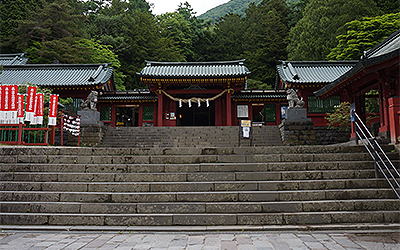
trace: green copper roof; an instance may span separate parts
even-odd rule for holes
[[[288,84],[293,84],[297,85],[306,84],[328,84],[332,82],[350,70],[358,61],[283,61],[281,65],[277,65],[277,71],[280,78],[284,82]]]
[[[113,69],[107,64],[48,64],[44,65],[34,64],[29,64],[25,65],[13,65],[3,66],[0,76],[0,84],[24,84],[29,83],[44,87],[49,87],[90,86],[100,86],[108,82],[113,77]]]
[[[28,62],[28,58],[26,56],[25,58],[25,53],[20,53],[16,54],[0,54],[0,66],[9,65],[24,65]]]
[[[220,78],[239,77],[243,77],[249,75],[250,71],[244,65],[244,60],[239,60],[237,61],[215,62],[156,62],[146,61],[147,65],[138,73],[141,77],[152,78]]]

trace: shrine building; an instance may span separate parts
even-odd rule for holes
[[[148,88],[147,90],[102,92],[99,97],[99,107],[101,111],[102,121],[114,126],[237,126],[240,119],[250,119],[257,125],[278,125],[282,119],[281,106],[286,105],[286,91],[270,90],[246,90],[247,81],[250,71],[244,66],[244,60],[237,61],[215,62],[146,62],[146,66],[137,75]]]
[[[366,103],[369,97],[378,99],[379,107],[378,125],[379,129],[378,134],[384,138],[390,138],[392,143],[400,143],[400,79],[399,75],[400,61],[400,29],[399,29],[373,48],[365,52],[360,60],[347,72],[331,83],[320,89],[314,92],[315,95],[322,100],[327,100],[332,97],[338,95],[344,96],[349,102],[353,104],[356,112],[364,122],[367,120]],[[375,96],[369,96],[371,92],[376,93]],[[353,130],[352,137],[354,137],[354,127]]]

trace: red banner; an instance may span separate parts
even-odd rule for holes
[[[38,95],[37,93],[37,106],[35,112],[35,116],[43,116],[43,105],[44,97],[43,93],[39,93]]]
[[[2,85],[0,85],[0,123],[4,123],[5,114],[4,105],[4,86]]]
[[[10,110],[10,86],[6,85],[4,87],[4,111],[6,111],[6,112]],[[6,119],[8,119],[7,117]]]
[[[26,120],[31,122],[34,120],[35,110],[34,111],[35,105],[35,99],[36,95],[37,87],[33,86],[28,86],[27,90],[27,94],[26,113]]]
[[[57,114],[58,96],[59,95],[52,94],[54,95],[50,95],[50,103],[49,116],[49,120],[48,125],[53,126],[57,125],[56,124]]]
[[[34,108],[34,122],[30,124],[43,124],[43,105],[44,97],[43,93],[37,93],[35,99],[36,102]]]
[[[9,105],[9,112],[10,116],[9,121],[10,124],[14,124],[18,123],[17,118],[17,111],[18,105],[17,101],[18,87],[17,85],[12,85],[10,86]]]
[[[57,111],[58,99],[58,95],[56,95],[54,94],[50,96],[50,106],[49,117],[57,117]]]
[[[17,95],[18,105],[17,115],[18,121],[19,123],[23,123],[24,121],[24,102],[25,96],[23,94],[19,94]]]
[[[9,108],[10,111],[17,111],[18,105],[17,107],[17,102],[18,86],[16,85],[12,85],[8,87],[10,87],[9,104],[10,105]]]

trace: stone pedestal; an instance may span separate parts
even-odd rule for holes
[[[285,115],[285,120],[289,122],[304,122],[308,121],[311,122],[311,118],[307,118],[307,110],[304,108],[290,108],[286,110]]]
[[[289,121],[285,119],[279,126],[280,131],[283,144],[286,145],[313,145],[317,144],[317,140],[315,134],[314,127],[314,123],[311,121]]]
[[[103,122],[100,121],[100,112],[99,112],[96,110],[80,110],[82,111],[78,111],[78,115],[82,116],[81,117],[81,125],[85,124],[99,124],[103,125]]]
[[[82,111],[78,111],[78,115],[82,116],[81,117],[81,131],[80,144],[83,146],[93,146],[98,144],[101,142],[105,129],[104,123],[100,121],[100,114],[101,113],[96,110],[80,110]]]

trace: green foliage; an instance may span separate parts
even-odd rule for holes
[[[284,0],[264,0],[258,5],[251,4],[246,13],[245,24],[246,30],[244,33],[243,41],[246,41],[244,46],[246,59],[247,59],[246,64],[248,66],[252,73],[251,77],[272,86],[274,84],[276,67],[280,59],[285,59],[287,55],[286,51],[288,31],[287,22],[286,18],[289,12]]]
[[[229,14],[222,18],[216,23],[215,28],[215,39],[214,44],[215,47],[214,60],[236,60],[244,58],[244,43],[237,41],[243,41],[244,37],[245,28],[244,23],[244,19],[236,14]]]
[[[374,0],[380,10],[383,14],[394,13],[400,12],[400,4],[398,0]]]
[[[56,41],[67,38],[81,38],[85,32],[84,26],[83,24],[86,18],[86,16],[74,14],[74,10],[70,6],[67,0],[53,0],[55,1],[43,2],[43,8],[37,9],[35,13],[32,14],[32,18],[20,21],[17,21],[19,25],[17,30],[18,34],[13,40],[16,44],[16,49],[24,50],[37,42],[43,43],[52,41]]]
[[[1,29],[0,36],[0,46],[1,50],[0,53],[4,54],[15,53],[22,51],[16,47],[14,42],[12,41],[14,37],[18,35],[16,28],[18,26],[18,22],[30,19],[36,9],[42,6],[42,0],[4,0],[0,2],[0,14],[1,12],[0,25]]]
[[[375,16],[379,10],[373,0],[310,0],[305,9],[303,16],[290,31],[289,36],[290,41],[287,50],[289,54],[289,60],[324,60],[332,48],[336,47],[337,43],[336,36],[342,33],[344,23],[367,16]]]
[[[248,79],[247,84],[247,89],[259,89],[268,90],[273,89],[273,86],[266,83],[264,83],[261,81],[252,79]]]
[[[351,127],[350,110],[350,103],[346,102],[342,102],[340,105],[335,107],[335,111],[333,113],[329,113],[326,115],[326,119],[328,123],[328,128],[333,129],[337,129],[341,131],[350,131]]]
[[[329,60],[357,60],[362,56],[363,52],[373,47],[397,30],[400,26],[400,12],[395,14],[389,14],[373,17],[366,17],[361,20],[362,21],[356,20],[349,22],[344,25],[345,29],[342,34],[337,36],[338,44],[335,48],[333,48],[327,58]]]
[[[207,61],[208,52],[210,51],[208,47],[212,47],[212,38],[214,34],[212,29],[210,29],[211,25],[211,21],[205,21],[195,16],[196,12],[194,12],[188,1],[183,4],[181,3],[178,7],[177,12],[183,16],[188,23],[190,27],[189,34],[186,36],[191,39],[191,46],[187,49],[192,53],[186,53],[185,56],[187,61]]]
[[[171,38],[181,52],[185,59],[189,57],[193,57],[192,45],[192,41],[193,33],[189,24],[185,19],[184,16],[176,12],[171,13],[167,13],[157,16],[157,20],[160,26],[161,33],[163,37],[167,38]]]
[[[140,0],[130,1],[129,3],[122,0],[113,0],[111,6],[102,6],[96,13],[89,16],[88,28],[90,37],[101,44],[106,45],[111,45],[112,51],[117,55],[121,65],[120,70],[125,77],[124,80],[124,85],[127,90],[145,87],[140,82],[136,75],[144,66],[145,60],[166,61],[181,61],[186,59],[182,53],[183,49],[178,46],[170,35],[163,33],[162,27],[155,17],[151,15],[146,6],[149,5],[143,4],[142,8],[132,8],[133,3],[139,4],[146,1]]]
[[[199,18],[206,20],[210,20],[213,22],[228,14],[236,14],[240,16],[244,15],[246,10],[251,3],[255,3],[257,5],[263,1],[261,0],[232,0],[228,2],[220,5],[214,8],[199,16]]]
[[[288,22],[288,27],[290,28],[294,26],[299,20],[303,18],[303,15],[305,8],[309,2],[311,0],[288,0],[287,3],[288,8],[292,11],[289,13],[287,18]]]
[[[246,59],[245,63],[252,73],[251,78],[252,80],[248,86],[250,88],[270,89],[273,85],[275,80],[275,70],[278,60],[287,58],[286,50],[288,30],[287,23],[287,16],[290,11],[286,6],[284,0],[265,0],[258,4],[250,4],[250,6],[246,11],[246,17],[244,18],[237,14],[230,14],[223,17],[215,24],[215,34],[212,47],[214,50],[212,54],[213,56],[212,60],[229,60]]]

